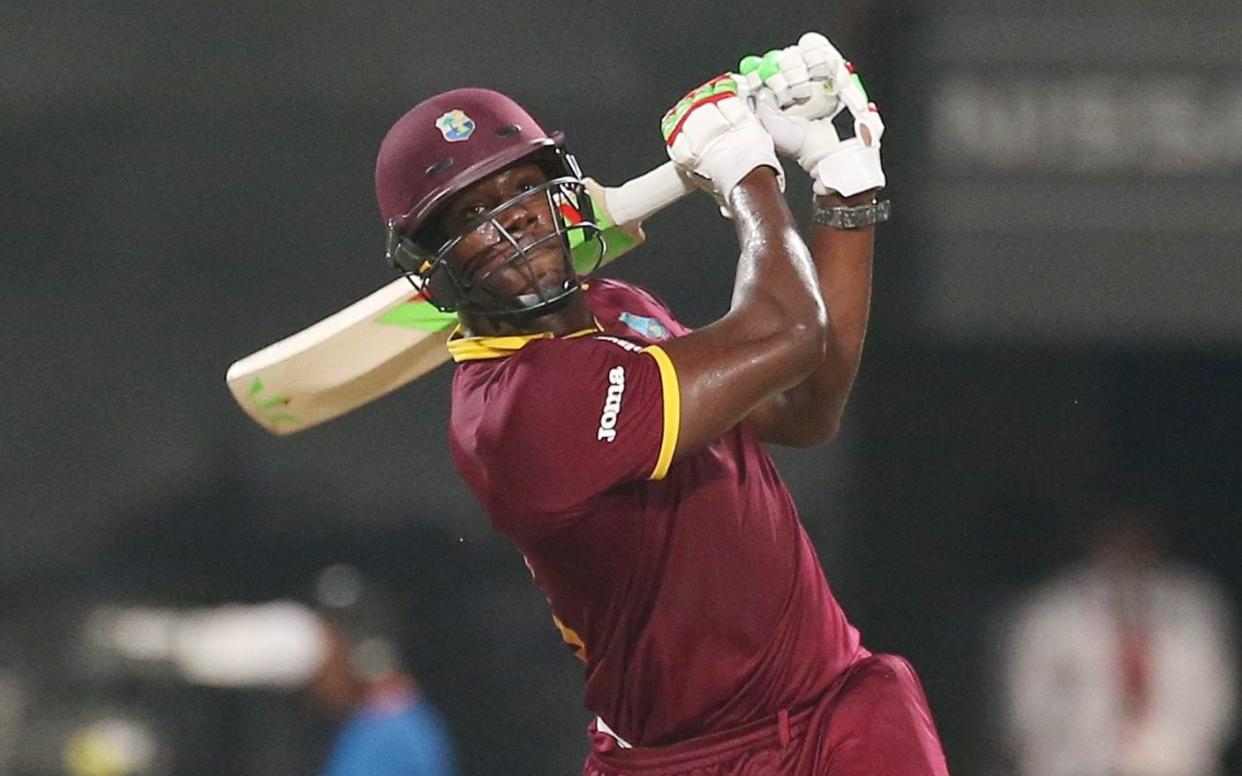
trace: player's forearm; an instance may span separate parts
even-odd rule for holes
[[[772,440],[796,446],[823,444],[836,436],[859,366],[870,311],[874,226],[843,230],[819,225],[813,227],[810,246],[820,289],[827,305],[829,318],[825,356],[821,362],[801,383],[786,391],[780,402],[780,434]],[[821,207],[865,204],[874,200],[874,192],[868,192],[844,199],[836,194],[816,197]]]
[[[770,340],[775,345],[788,345],[799,351],[794,357],[804,373],[815,367],[822,357],[827,329],[826,309],[815,267],[807,247],[801,237],[772,171],[764,166],[751,172],[734,190],[730,198],[740,249],[733,299],[727,320],[741,338],[752,341]]]

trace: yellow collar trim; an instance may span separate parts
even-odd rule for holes
[[[468,361],[501,358],[509,356],[534,340],[553,339],[557,336],[551,332],[542,332],[517,335],[463,337],[459,326],[451,336],[447,344],[449,352],[454,361],[458,363]],[[602,331],[603,328],[596,319],[594,327],[564,335],[563,338],[575,338]]]

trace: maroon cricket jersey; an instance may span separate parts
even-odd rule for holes
[[[563,637],[585,663],[585,705],[631,745],[662,745],[747,724],[816,699],[848,665],[868,654],[831,593],[789,493],[759,440],[744,426],[736,427],[702,450],[669,466],[678,433],[680,396],[674,367],[657,342],[689,333],[654,296],[629,284],[596,278],[585,293],[600,327],[560,338],[549,335],[457,339],[451,346],[456,361],[450,435],[454,461],[497,529],[513,538],[549,602]]]

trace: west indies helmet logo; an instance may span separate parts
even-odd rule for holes
[[[463,110],[457,109],[445,113],[436,120],[435,124],[447,142],[457,142],[467,140],[476,128],[475,123]]]

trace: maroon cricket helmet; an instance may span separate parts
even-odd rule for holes
[[[461,88],[422,101],[395,123],[382,141],[376,165],[376,195],[388,233],[387,261],[421,289],[426,299],[441,310],[514,320],[548,312],[566,303],[581,286],[575,266],[575,243],[588,266],[597,266],[606,247],[594,216],[594,208],[576,160],[566,151],[561,133],[548,133],[522,107],[504,94],[480,88]],[[434,216],[455,194],[512,164],[529,161],[541,165],[547,180],[514,196],[450,234],[441,232]],[[512,247],[504,260],[477,276],[468,260],[455,264],[449,260],[455,246],[472,230],[487,229],[496,240],[482,251],[490,251],[503,242]],[[531,242],[526,236],[509,232],[497,219],[498,214],[535,199],[546,201],[555,229]],[[560,243],[564,261],[563,272],[537,277],[531,263],[531,253],[552,240]],[[514,271],[528,273],[532,290],[515,293],[504,288],[503,275]]]
[[[520,105],[502,93],[480,88],[462,88],[436,95],[416,105],[391,127],[381,144],[375,171],[376,194],[381,215],[389,229],[411,235],[423,226],[428,216],[451,195],[539,150],[558,150],[563,144],[563,135],[547,133]]]

